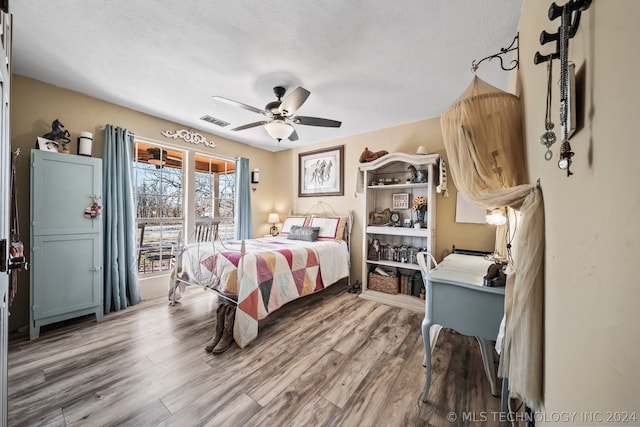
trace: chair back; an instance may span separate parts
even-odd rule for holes
[[[137,247],[138,253],[137,262],[138,270],[139,272],[140,266],[141,256],[143,244],[144,242],[144,234],[146,223],[139,223],[137,224],[138,230],[138,249]]]
[[[437,267],[438,264],[433,256],[430,252],[418,252],[416,256],[419,265],[424,279],[426,284],[429,273],[432,268],[431,266],[433,263],[433,267]]]
[[[197,221],[196,224],[194,234],[194,238],[196,243],[212,241],[216,239],[218,231],[219,220],[205,220],[203,221]]]

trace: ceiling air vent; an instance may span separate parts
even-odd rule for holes
[[[208,115],[203,115],[205,116],[200,117],[200,119],[219,126],[222,127],[228,126],[230,123],[224,121]]]

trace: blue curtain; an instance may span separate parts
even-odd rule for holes
[[[245,158],[238,158],[236,161],[236,186],[235,223],[235,239],[248,239],[252,238],[252,222],[251,199],[249,163],[249,159]]]
[[[133,142],[134,135],[125,129],[106,124],[103,162],[104,246],[104,312],[116,311],[141,302],[138,280],[136,238],[136,214],[133,196],[132,170]]]

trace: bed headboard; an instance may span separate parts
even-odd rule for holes
[[[345,217],[346,219],[344,230],[342,239],[346,241],[350,249],[350,240],[353,224],[353,215],[351,210],[348,210],[342,214],[337,212],[333,207],[325,202],[321,201],[318,201],[313,205],[305,212],[301,215],[307,216],[336,217]]]

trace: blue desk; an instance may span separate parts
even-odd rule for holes
[[[425,318],[422,323],[422,332],[425,348],[426,382],[422,398],[423,403],[427,401],[431,378],[431,349],[429,332],[432,325],[436,324],[453,329],[464,335],[475,336],[479,343],[485,371],[491,384],[491,393],[495,396],[500,394],[497,382],[493,356],[493,346],[492,341],[496,340],[504,313],[504,303],[505,287],[494,288],[482,286],[488,267],[493,263],[481,256],[454,254],[448,256],[434,269],[427,271],[423,253],[418,256],[422,269],[426,292]]]

